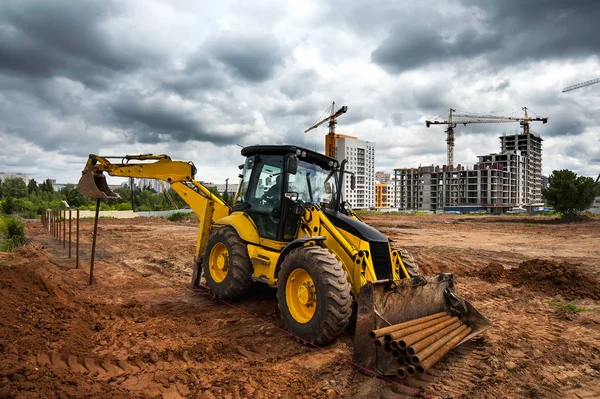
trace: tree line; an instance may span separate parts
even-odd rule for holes
[[[64,188],[55,191],[52,183],[49,178],[39,184],[35,179],[30,179],[27,185],[22,178],[8,178],[0,182],[0,210],[2,214],[9,215],[16,214],[25,218],[38,218],[45,209],[54,208],[64,208],[68,205],[72,208],[78,208],[84,210],[95,210],[95,200],[84,197],[80,194],[76,184],[67,184]],[[167,191],[174,203],[172,203],[164,192],[157,192],[149,187],[133,187],[133,204],[136,211],[159,211],[185,208],[186,203],[170,186]],[[120,195],[120,199],[102,200],[100,210],[132,210],[132,196],[131,189],[126,183],[112,191]],[[212,193],[221,198],[216,187],[208,188]]]

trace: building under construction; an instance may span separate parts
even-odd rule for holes
[[[503,213],[515,208],[534,206],[541,204],[541,181],[542,139],[537,135],[531,133],[500,137],[501,153],[478,156],[478,161],[471,171],[459,164],[455,167],[446,165],[442,166],[423,166],[416,168],[404,168],[394,169],[394,196],[393,207],[402,210],[417,210],[439,212],[455,212],[485,211],[489,213]]]

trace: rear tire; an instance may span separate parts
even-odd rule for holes
[[[233,299],[238,297],[244,293],[252,282],[253,267],[249,258],[246,246],[237,233],[232,227],[227,226],[218,228],[211,233],[206,248],[203,265],[204,276],[207,284],[213,294],[220,298],[227,299]]]
[[[400,255],[403,263],[407,271],[411,277],[414,277],[419,275],[419,267],[416,261],[412,255],[407,251],[403,249],[399,249]]]
[[[296,248],[290,252],[283,261],[278,276],[278,288],[277,293],[279,308],[286,327],[290,332],[308,343],[319,345],[326,345],[334,341],[344,330],[349,321],[352,312],[351,308],[352,302],[351,287],[341,263],[329,250],[318,246]]]

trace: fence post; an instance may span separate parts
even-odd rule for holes
[[[76,212],[76,268],[79,268],[79,226],[80,212],[79,207]]]
[[[72,239],[72,212],[70,208],[69,210],[69,247],[68,258],[71,259],[71,255]]]
[[[57,209],[58,227],[57,233],[59,245],[60,246],[62,239],[62,217],[61,210],[59,209]]]
[[[93,279],[93,274],[95,255],[96,240],[97,236],[97,231],[99,212],[100,202],[100,198],[97,198],[95,215],[93,235],[92,250],[91,256],[91,260],[89,276],[89,285],[92,285]]]
[[[66,215],[66,209],[64,209],[63,212],[63,249],[66,249],[66,223],[67,220]]]

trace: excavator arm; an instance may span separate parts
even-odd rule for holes
[[[171,186],[199,217],[199,232],[196,247],[196,256],[200,257],[204,252],[211,226],[214,221],[229,215],[230,211],[229,206],[216,196],[206,187],[193,178],[197,170],[192,162],[174,161],[167,155],[163,154],[155,155],[151,154],[133,155],[128,155],[121,157],[102,157],[91,153],[82,174],[79,184],[79,191],[84,197],[107,199],[120,197],[111,191],[106,182],[104,171],[112,176],[156,179],[168,182]],[[119,163],[112,163],[109,159],[120,159]]]

